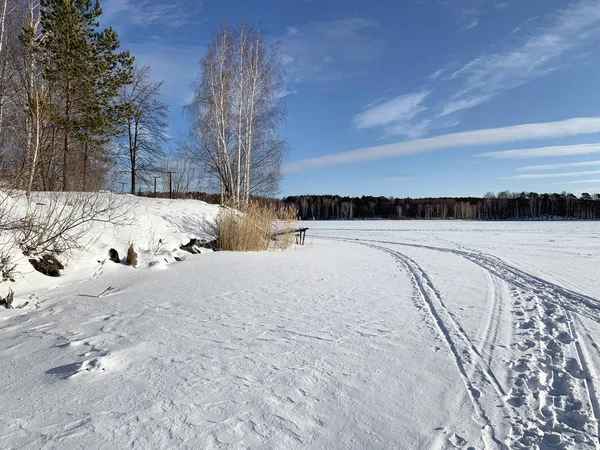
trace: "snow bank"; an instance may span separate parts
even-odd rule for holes
[[[128,244],[133,243],[137,252],[140,267],[152,266],[156,268],[175,261],[174,256],[185,257],[189,254],[179,251],[179,246],[191,238],[206,239],[212,238],[219,207],[195,200],[177,200],[145,198],[107,193],[95,194],[34,193],[29,200],[21,192],[7,197],[4,193],[4,203],[0,198],[0,203],[8,213],[8,221],[18,221],[30,212],[39,219],[50,215],[65,214],[74,210],[78,213],[88,213],[91,206],[85,205],[82,212],[77,210],[78,204],[72,205],[90,194],[94,205],[110,205],[112,209],[109,215],[103,214],[100,219],[110,218],[108,222],[94,221],[80,225],[76,230],[86,231],[80,242],[81,249],[73,249],[59,257],[65,268],[60,278],[51,278],[36,272],[28,261],[29,257],[24,255],[16,245],[12,245],[11,251],[16,267],[15,283],[0,283],[0,296],[6,295],[9,284],[19,297],[27,296],[35,291],[86,280],[105,269],[109,248],[115,248],[121,257],[125,257]],[[16,235],[4,231],[0,237],[0,245],[14,243]]]

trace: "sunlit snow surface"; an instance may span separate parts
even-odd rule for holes
[[[95,263],[83,281],[28,289],[21,280],[15,303],[30,302],[23,310],[0,311],[0,406],[0,448],[237,448],[272,449],[569,448],[598,448],[597,426],[600,355],[600,223],[568,222],[304,222],[309,228],[306,245],[289,251],[254,254],[219,253],[188,256],[179,264],[147,254],[137,270],[109,262]],[[168,215],[172,205],[167,201],[160,206],[172,227],[195,216],[194,205]],[[88,267],[76,263],[71,269],[79,274]]]

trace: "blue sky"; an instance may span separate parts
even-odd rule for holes
[[[260,22],[272,40],[280,40],[287,75],[286,84],[287,120],[280,131],[290,148],[284,171],[281,195],[307,194],[378,195],[406,197],[482,195],[489,191],[600,192],[600,60],[597,50],[600,39],[600,0],[561,1],[555,0],[261,0],[253,1],[105,0],[103,24],[115,26],[124,48],[130,49],[139,62],[151,65],[154,79],[164,80],[163,97],[170,107],[169,133],[174,137],[187,130],[182,107],[191,98],[191,83],[196,79],[201,57],[219,23]]]

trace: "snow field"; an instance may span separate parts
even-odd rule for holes
[[[451,363],[430,342],[423,348],[422,335],[430,333],[411,301],[412,286],[392,260],[382,260],[379,252],[368,249],[357,252],[353,245],[326,243],[304,250],[243,255],[220,253],[193,257],[166,270],[149,273],[131,270],[108,273],[86,283],[49,292],[37,311],[20,315],[2,323],[2,335],[15,337],[2,355],[3,373],[9,374],[1,394],[12,412],[0,421],[2,445],[35,448],[103,448],[108,441],[112,447],[155,448],[384,448],[408,446],[425,449],[439,438],[433,428],[451,428],[454,420],[446,412],[470,410],[461,391],[446,388],[459,382]],[[81,296],[104,291],[108,278],[116,290],[97,298]],[[432,372],[438,375],[424,385],[423,375]],[[477,427],[466,423],[465,433],[476,433]],[[344,248],[344,269],[340,270],[340,253]],[[364,280],[386,280],[375,284]]]
[[[441,222],[439,233],[426,237],[398,230],[383,232],[374,228],[367,231],[368,239],[354,238],[367,223],[353,225],[358,229],[350,230],[343,223],[323,225],[322,234],[341,239],[347,234],[348,240],[385,251],[402,262],[410,271],[430,315],[456,361],[457,370],[463,375],[465,387],[473,401],[475,417],[483,418],[482,436],[488,448],[598,448],[598,412],[597,388],[597,326],[591,329],[583,321],[600,322],[600,303],[593,297],[574,291],[521,270],[496,257],[457,243],[465,241],[463,232],[482,224]],[[462,267],[450,259],[468,261],[486,272],[489,299],[486,303],[495,313],[480,321],[483,326],[483,347],[479,348],[471,337],[481,334],[471,311],[462,305],[461,294],[470,283]],[[536,257],[543,252],[554,261],[554,271],[563,275],[566,268],[556,262],[556,256],[564,256],[554,249],[536,247],[536,237],[532,237],[519,256],[523,266],[543,268],[534,272],[548,271],[548,259],[538,265]],[[487,237],[487,246],[502,246],[501,242],[508,242],[508,249],[514,251],[518,246],[513,236],[499,233],[503,238],[498,242],[481,232],[473,233],[472,241]],[[580,256],[574,268],[580,274],[592,275],[594,269]],[[571,251],[590,252],[590,241],[580,240]],[[560,233],[575,226],[555,225],[552,231]],[[591,291],[578,280],[574,280],[576,285],[586,292]],[[541,232],[537,237],[538,245],[548,239]],[[580,224],[584,230],[597,224]],[[454,235],[443,228],[452,226]],[[477,274],[474,266],[469,273]],[[406,222],[398,228],[409,226]],[[491,228],[495,224],[483,224]]]
[[[135,224],[115,230],[102,228],[90,254],[76,254],[66,268],[64,277],[36,284],[37,273],[16,281],[17,303],[30,301],[25,309],[0,311],[0,374],[0,400],[5,407],[0,419],[0,448],[283,448],[572,449],[598,448],[598,384],[600,321],[597,268],[600,223],[354,222],[308,222],[307,246],[283,252],[188,255],[170,249],[200,227],[198,217],[215,218],[215,208],[201,203],[141,199]],[[138,270],[100,259],[115,240],[123,246],[135,235],[140,249],[142,232],[152,226],[168,241],[161,253],[142,250]],[[186,256],[183,262],[174,263],[173,255]]]

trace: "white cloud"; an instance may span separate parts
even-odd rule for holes
[[[443,69],[440,69],[428,76],[427,78],[431,80],[437,80],[447,69],[445,68],[441,68]]]
[[[466,31],[471,30],[477,27],[479,23],[479,18],[477,17],[473,17],[475,18],[471,18],[466,24],[461,27],[460,31]]]
[[[101,22],[108,24],[117,24],[121,29],[130,25],[142,27],[148,27],[158,25],[162,27],[175,28],[191,24],[204,22],[204,18],[199,15],[202,8],[202,2],[186,2],[182,0],[174,0],[161,2],[145,0],[106,0],[102,2],[102,11]]]
[[[600,171],[584,171],[580,172],[575,172],[557,173],[535,174],[526,174],[518,175],[506,178],[510,179],[544,179],[551,178],[574,177],[581,176],[596,175],[600,174]]]
[[[494,96],[503,91],[517,87],[538,77],[542,76],[569,65],[565,60],[583,45],[597,38],[600,27],[600,0],[582,0],[561,10],[546,20],[546,26],[528,27],[528,32],[520,39],[515,37],[503,50],[484,54],[472,60],[454,72],[451,78],[460,82],[460,87],[449,100],[450,104],[462,101],[467,105],[469,99]],[[471,106],[479,104],[475,102]]]
[[[546,147],[510,150],[494,152],[488,152],[478,155],[495,159],[523,159],[532,158],[551,157],[566,156],[585,155],[589,154],[600,153],[600,144],[597,143],[593,144],[584,144]],[[592,126],[590,130],[580,134],[595,133]]]
[[[484,95],[476,97],[469,97],[458,100],[451,102],[445,106],[442,112],[438,117],[442,117],[464,109],[469,109],[480,104],[487,102],[493,98],[493,95]]]
[[[394,123],[403,123],[412,119],[428,108],[422,106],[423,101],[429,96],[430,91],[424,91],[415,93],[399,96],[380,104],[373,105],[361,113],[357,114],[354,118],[355,126],[359,129],[373,128],[388,125]]]
[[[450,134],[424,139],[415,140],[373,147],[361,148],[356,150],[288,163],[284,168],[284,173],[296,173],[313,169],[375,160],[402,156],[451,148],[460,148],[521,141],[573,136],[600,132],[600,117],[593,118],[578,118],[555,122],[541,123],[520,125],[502,128],[473,131]]]
[[[379,27],[377,22],[360,18],[327,21],[315,21],[303,26],[296,27],[296,32],[282,37],[282,50],[287,55],[286,68],[289,80],[295,82],[311,82],[315,83],[330,82],[363,74],[367,64],[377,59],[383,54],[384,42],[374,37],[373,32]]]
[[[578,184],[592,183],[596,183],[600,185],[600,179],[588,179],[586,180],[581,180],[569,181],[565,182],[553,183],[556,185]]]
[[[287,34],[287,35],[291,36],[297,34],[299,30],[298,31],[298,27],[294,26],[290,26],[289,28],[288,26],[286,30]]]
[[[280,99],[297,94],[298,91],[295,89],[285,89],[281,91],[275,96],[276,99]]]
[[[574,167],[587,167],[600,166],[600,161],[582,161],[584,162],[565,163],[542,165],[529,166],[518,168],[517,171],[524,172],[528,171],[547,170],[561,169],[565,168]]]

